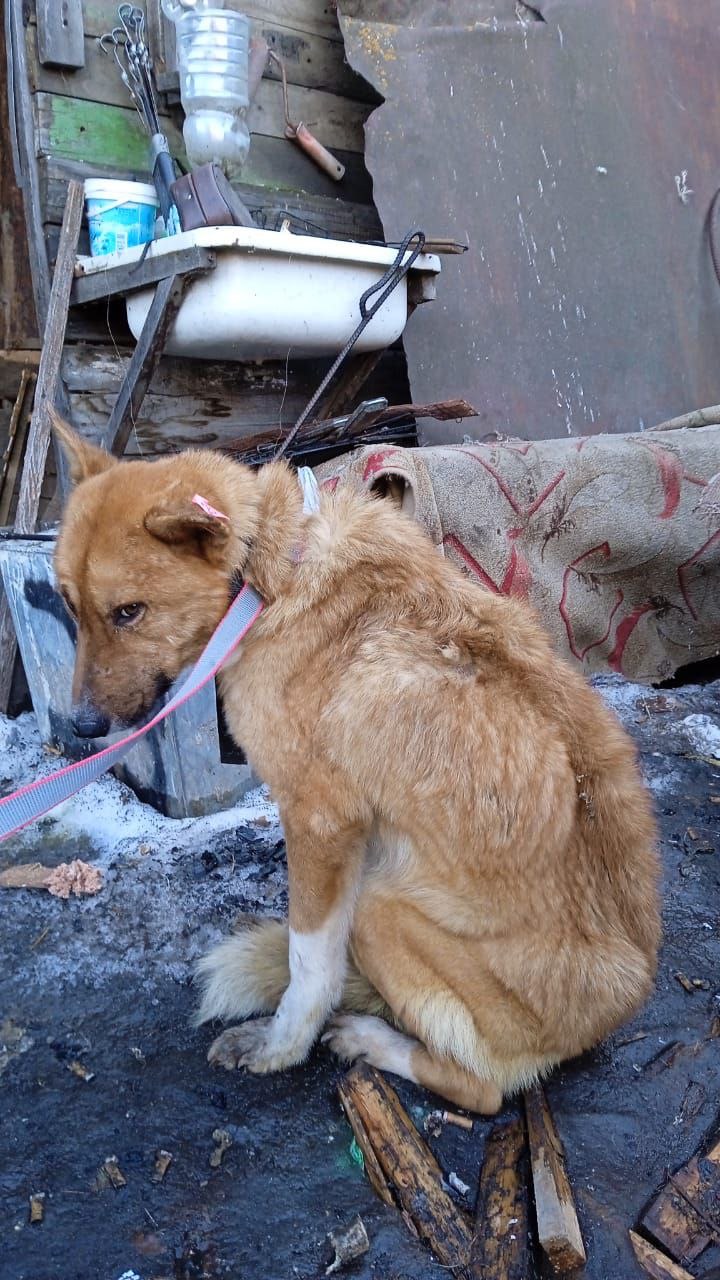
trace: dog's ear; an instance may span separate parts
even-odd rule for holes
[[[145,529],[153,536],[168,544],[175,545],[186,545],[188,549],[200,553],[212,562],[219,563],[223,558],[224,549],[231,531],[228,519],[203,499],[199,503],[193,500],[169,497],[164,504],[152,508],[144,518]]]
[[[116,465],[117,460],[103,450],[83,440],[58,413],[54,406],[48,404],[47,408],[53,432],[59,441],[69,464],[71,479],[75,485],[92,476],[98,475]]]

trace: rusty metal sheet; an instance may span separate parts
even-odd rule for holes
[[[412,397],[418,402],[462,395],[482,411],[477,436],[496,430],[533,438],[642,429],[697,406],[720,401],[720,292],[709,253],[708,213],[720,179],[720,0],[652,0],[537,0],[535,7],[506,0],[447,5],[435,0],[340,0],[341,25],[350,62],[386,99],[366,124],[366,159],[386,237],[393,240],[415,225],[430,233],[468,239],[470,252],[444,261],[437,301],[417,311],[405,333]],[[424,423],[425,442],[463,438],[464,426]]]

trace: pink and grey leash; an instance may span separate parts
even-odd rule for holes
[[[32,783],[0,800],[0,842],[17,832],[98,778],[121,760],[138,740],[159,724],[211,680],[240,643],[266,606],[262,597],[246,583],[228,609],[193,668],[171,699],[148,723],[130,733],[115,744]],[[319,493],[316,479],[310,468],[302,467],[297,474],[302,489],[304,513],[309,514],[319,509]],[[222,519],[228,518],[213,508],[199,494],[193,500],[206,511]]]

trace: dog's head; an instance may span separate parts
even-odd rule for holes
[[[78,636],[73,688],[72,722],[79,736],[105,736],[113,720],[129,726],[147,718],[182,669],[196,659],[228,606],[234,572],[243,567],[255,516],[252,473],[215,454],[184,453],[152,461],[120,462],[84,441],[54,414],[52,423],[67,458],[74,487],[65,510],[55,555],[57,585],[77,626]],[[232,485],[233,521],[224,516],[228,482]]]

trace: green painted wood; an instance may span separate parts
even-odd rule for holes
[[[27,29],[28,63],[32,90],[127,109],[132,107],[128,91],[123,83],[113,58],[102,53],[96,40],[87,40],[85,65],[82,71],[70,74],[40,65],[31,27]],[[362,153],[364,149],[364,124],[373,107],[369,104],[353,101],[336,92],[328,92],[323,89],[291,84],[289,88],[290,117],[297,122],[314,122],[311,129],[326,147]],[[251,133],[284,139],[285,124],[281,83],[267,77],[261,83],[248,113],[248,123]],[[182,109],[174,108],[171,116],[179,131],[182,123]]]
[[[135,110],[58,95],[40,92],[35,95],[35,104],[38,154],[53,155],[87,163],[127,169],[139,173],[149,173],[149,141]],[[162,122],[173,155],[186,163],[182,134],[170,119],[164,118]]]

